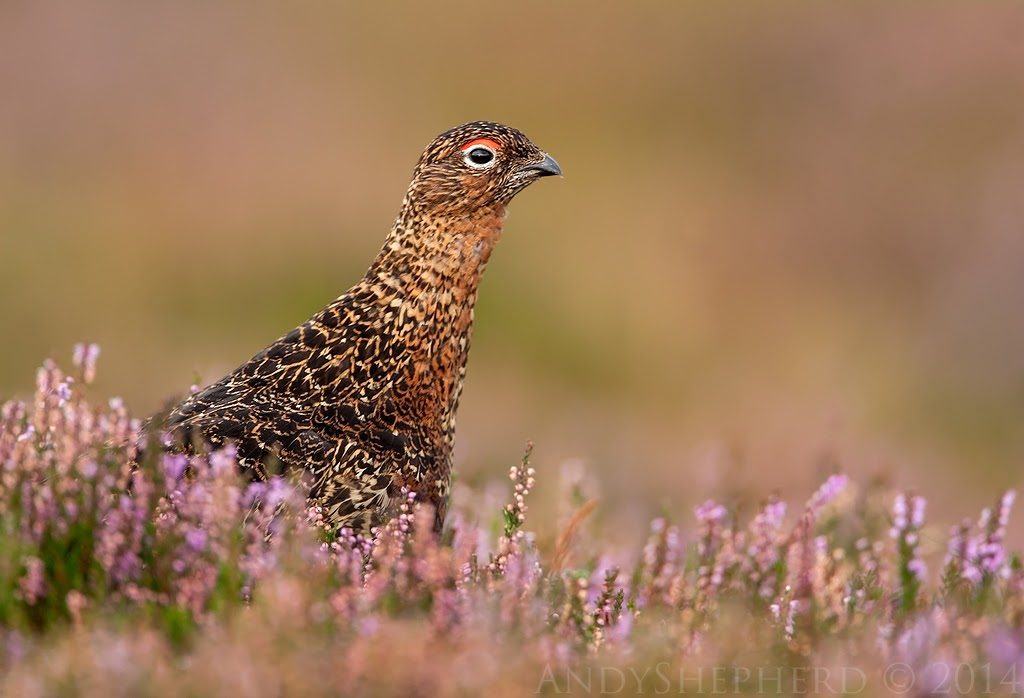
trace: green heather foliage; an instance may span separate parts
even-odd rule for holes
[[[772,497],[747,522],[711,500],[680,520],[655,519],[646,540],[621,550],[574,537],[592,503],[576,503],[553,555],[541,554],[528,527],[530,490],[543,483],[526,458],[510,469],[511,498],[491,521],[474,521],[457,503],[441,538],[431,533],[431,516],[409,493],[399,515],[369,539],[325,529],[316,508],[307,508],[297,481],[244,482],[229,450],[191,458],[163,453],[117,399],[99,406],[86,399],[98,352],[95,347],[77,347],[74,376],[47,362],[40,370],[33,402],[6,402],[0,411],[0,695],[520,695],[524,693],[740,693],[786,695],[832,692],[871,695],[894,692],[1012,695],[1024,690],[1024,572],[1019,555],[1003,548],[1014,492],[1006,492],[978,518],[952,528],[942,566],[930,572],[921,551],[921,537],[939,535],[925,524],[925,500],[919,496],[860,488],[835,474],[795,513]],[[589,560],[569,549],[599,551]]]

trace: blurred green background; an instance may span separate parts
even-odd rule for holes
[[[714,497],[763,496],[772,489],[801,499],[834,468],[915,488],[943,515],[958,518],[991,501],[999,487],[1023,483],[1024,442],[1024,13],[1015,3],[806,3],[568,2],[470,3],[32,2],[0,3],[0,397],[30,393],[35,367],[49,354],[68,364],[74,341],[97,341],[102,348],[97,396],[123,395],[137,414],[147,414],[198,380],[214,380],[347,289],[365,270],[391,224],[418,153],[435,134],[464,121],[485,118],[516,125],[561,162],[565,179],[543,181],[518,198],[483,284],[458,436],[458,467],[463,483],[501,478],[531,437],[542,480],[568,460],[579,460],[597,477],[604,516],[627,517]]]

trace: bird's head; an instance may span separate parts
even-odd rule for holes
[[[446,214],[461,215],[482,207],[507,204],[515,195],[539,177],[562,174],[556,161],[536,146],[521,131],[495,122],[477,121],[458,126],[438,136],[424,151],[415,169],[408,196],[409,202]]]

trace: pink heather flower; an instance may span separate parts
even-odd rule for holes
[[[932,608],[925,612],[920,613],[900,629],[893,629],[892,648],[894,659],[916,666],[923,666],[927,663],[936,663],[942,660],[937,646],[942,634],[939,627],[946,621],[943,617],[943,610],[939,608]]]
[[[1024,664],[1024,635],[1019,632],[1015,632],[1008,628],[1002,627],[988,634],[986,642],[986,651],[989,658],[1000,668],[1020,669]]]
[[[919,580],[923,581],[927,573],[927,564],[919,558],[914,558],[907,563],[907,569]]]
[[[714,523],[722,520],[727,516],[727,511],[725,507],[716,503],[710,499],[695,508],[694,512],[697,519],[703,523]]]
[[[996,542],[989,542],[981,545],[978,549],[978,553],[979,567],[983,573],[994,575],[1000,573],[1006,557],[1005,552],[1001,544]]]
[[[965,578],[968,556],[968,547],[970,539],[969,532],[971,525],[970,520],[964,520],[961,525],[950,527],[949,540],[947,547],[947,552],[943,562],[944,576],[948,584],[955,584],[958,579]],[[967,580],[973,583],[977,580]]]
[[[527,466],[524,461],[523,467],[511,466],[508,477],[515,483],[514,489],[513,502],[506,505],[505,509],[519,525],[524,524],[528,507],[525,503],[526,498],[535,484],[535,468]],[[533,445],[528,445],[529,450]]]
[[[923,497],[917,496],[911,497],[908,502],[906,495],[901,493],[896,496],[893,507],[894,517],[894,523],[890,531],[890,535],[893,539],[905,541],[909,546],[915,546],[917,542],[916,532],[923,525],[926,506],[926,501]]]
[[[751,582],[758,584],[758,590],[763,599],[768,599],[775,595],[775,579],[769,573],[770,568],[780,559],[780,530],[785,518],[786,508],[785,503],[780,501],[769,501],[748,526],[748,543],[746,547],[746,556],[743,563]]]
[[[80,370],[84,382],[88,384],[94,382],[96,371],[96,366],[100,352],[99,346],[94,343],[88,345],[80,343],[74,346],[73,351],[73,365]]]
[[[39,396],[45,396],[52,393],[56,369],[56,365],[49,359],[44,362],[42,367],[37,371],[37,392]]]
[[[786,635],[789,639],[793,638],[795,627],[795,619],[799,606],[799,600],[794,599],[789,602],[788,611],[784,630]]]
[[[650,535],[642,551],[642,566],[640,578],[642,592],[638,601],[641,606],[656,600],[666,601],[674,581],[677,577],[677,563],[679,559],[679,540],[678,529],[674,526],[668,526],[665,519],[660,517],[653,520],[650,525]]]
[[[919,537],[918,532],[924,521],[926,502],[924,498],[919,496],[910,496],[900,493],[895,498],[893,508],[894,524],[889,533],[896,543],[896,551],[900,567],[900,592],[901,604],[904,609],[914,608],[927,572],[927,566],[921,558],[918,548]]]
[[[631,635],[634,619],[634,612],[624,606],[618,618],[607,631],[607,636],[609,641],[617,643],[625,643]]]
[[[295,493],[293,486],[285,478],[279,477],[271,477],[266,484],[266,488],[263,492],[262,497],[263,505],[270,511],[272,511],[289,501]]]
[[[1009,490],[1000,498],[995,512],[987,508],[983,510],[978,522],[979,534],[971,539],[967,555],[964,576],[972,580],[980,581],[986,576],[1001,576],[1009,573],[1006,564],[1007,555],[1003,545],[1009,516],[1016,494],[1014,490]]]
[[[3,633],[2,638],[7,660],[11,666],[19,662],[27,655],[28,651],[22,635],[18,630],[11,630]]]
[[[776,561],[778,557],[775,547],[780,529],[785,517],[786,507],[784,502],[772,501],[765,505],[763,509],[757,514],[750,524],[748,530],[750,539],[746,551],[748,557],[758,563],[756,566],[761,569],[765,569]]]
[[[808,501],[805,509],[791,535],[788,551],[787,577],[795,600],[810,598],[814,588],[814,576],[816,567],[812,533],[822,509],[834,499],[847,484],[847,476],[839,474],[830,476]]]
[[[727,527],[723,527],[722,523],[727,517],[728,513],[725,507],[709,500],[695,509],[695,515],[701,523],[702,534],[697,543],[697,552],[699,559],[697,586],[703,598],[700,604],[707,604],[711,596],[722,584],[726,565],[730,560],[727,554],[733,539],[733,532]]]
[[[209,455],[209,463],[211,471],[215,474],[233,472],[237,465],[236,447],[232,444],[226,446],[213,451]]]
[[[73,348],[72,360],[74,366],[79,367],[83,365],[85,354],[85,344],[81,343],[76,343]]]
[[[902,530],[907,527],[907,503],[905,495],[901,493],[896,496],[893,507],[894,519],[894,524],[890,532],[891,537],[897,538]]]
[[[792,598],[785,606],[785,613],[784,617],[781,603],[774,603],[769,606],[775,624],[783,624],[784,633],[787,639],[792,639],[795,631],[795,619],[799,604],[798,600]]]
[[[766,525],[772,528],[778,529],[782,524],[784,520],[787,507],[785,502],[781,501],[774,501],[767,504],[763,511]]]
[[[847,476],[843,474],[837,474],[829,477],[826,481],[812,496],[807,504],[807,509],[814,517],[844,489],[848,482]]]
[[[24,576],[20,579],[18,584],[21,597],[30,605],[34,605],[46,592],[47,586],[44,563],[39,557],[30,556],[24,559],[24,563],[26,570]]]
[[[923,526],[926,506],[926,500],[920,496],[915,496],[912,501],[911,526],[916,529],[919,529]]]
[[[1001,532],[1001,535],[1005,535],[1005,530],[1008,524],[1009,515],[1016,497],[1016,491],[1011,489],[1006,491],[1000,501],[998,513],[997,517],[998,527]]]

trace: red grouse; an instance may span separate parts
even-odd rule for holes
[[[310,484],[309,501],[320,506],[329,525],[364,532],[392,516],[404,487],[436,508],[435,529],[443,525],[449,493],[456,411],[462,390],[478,286],[487,261],[502,232],[508,204],[515,195],[540,177],[562,174],[557,163],[517,129],[482,120],[459,126],[438,136],[420,156],[399,214],[382,248],[363,278],[342,296],[226,376],[175,406],[165,425],[187,445],[201,440],[214,446],[235,443],[241,465],[256,479],[265,479],[276,463],[285,473],[301,469]]]

